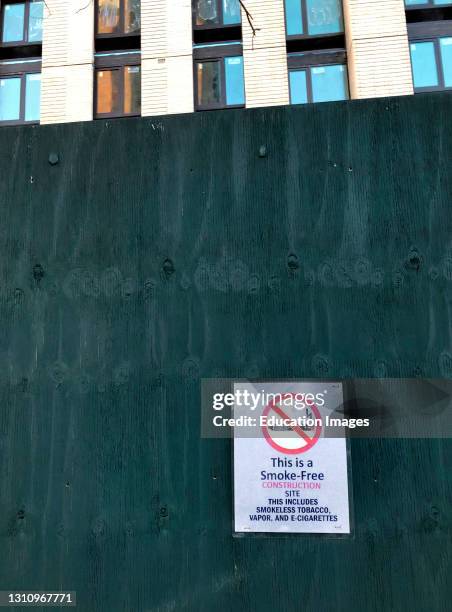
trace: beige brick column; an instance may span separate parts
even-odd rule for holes
[[[86,0],[46,0],[44,11],[41,98],[41,124],[91,120],[93,116],[93,66],[94,44],[94,2]]]
[[[256,30],[255,36],[242,7],[242,21],[246,108],[289,104],[289,93],[285,28],[284,5],[283,0],[245,0],[244,4],[253,18],[252,24]]]
[[[343,0],[350,92],[352,98],[367,98],[413,94],[412,77],[404,5],[404,0],[381,0],[377,2],[368,0]]]
[[[178,113],[194,112],[193,87],[193,60],[191,0],[141,0],[141,36],[142,58],[142,116]]]

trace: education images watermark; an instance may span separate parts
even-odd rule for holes
[[[452,437],[452,381],[442,380],[396,379],[366,379],[338,381],[317,380],[258,381],[223,379],[203,379],[202,384],[202,437],[257,437],[266,436],[269,441],[287,438],[295,441],[315,439],[322,437]]]

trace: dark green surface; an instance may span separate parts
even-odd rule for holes
[[[29,128],[3,128],[0,132],[0,453],[0,589],[76,590],[81,612],[335,611],[449,610],[451,597],[452,442],[448,441],[353,441],[352,448],[356,528],[354,539],[233,539],[230,452],[227,440],[200,440],[200,378],[219,376],[303,377],[452,377],[451,309],[452,305],[452,95],[435,94],[406,98],[181,116]],[[59,163],[50,165],[51,153],[58,153]]]

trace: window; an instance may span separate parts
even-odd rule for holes
[[[139,34],[141,22],[140,4],[140,0],[97,0],[97,35],[104,36],[120,35],[119,36]]]
[[[40,60],[27,60],[22,62],[6,62],[0,65],[0,122],[3,124],[16,124],[38,122],[40,117],[40,93],[41,87]]]
[[[195,28],[207,28],[239,25],[241,22],[241,13],[239,0],[193,0],[193,16]]]
[[[3,5],[1,16],[1,39],[3,44],[15,46],[29,43],[40,44],[42,40],[42,27],[44,2],[40,1],[29,1],[31,2],[13,3],[8,3]]]
[[[412,41],[410,44],[410,49],[413,79],[413,84],[416,92],[423,91],[443,90],[452,87],[452,37],[444,37],[433,40],[425,41]]]
[[[286,31],[287,37],[300,37],[323,36],[342,33],[343,29],[342,5],[341,0],[284,0],[285,6]]]
[[[291,104],[300,104],[342,100],[346,100],[349,96],[347,70],[345,63],[345,53],[341,51],[333,51],[335,52],[318,54],[312,53],[289,55],[289,79]]]
[[[245,103],[244,76],[242,49],[240,44],[232,44],[228,46],[208,45],[196,48],[194,52],[195,60],[195,102],[196,110],[207,110],[234,107],[243,107]]]
[[[452,5],[452,0],[405,0],[405,6],[408,8],[429,8],[433,7],[438,6]]]
[[[96,118],[115,117],[139,116],[141,112],[141,84],[140,53],[117,53],[97,54],[95,60],[96,64],[95,113]]]

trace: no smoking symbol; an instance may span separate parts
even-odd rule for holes
[[[307,406],[311,410],[316,421],[313,434],[309,435],[299,424],[288,425],[288,429],[293,431],[293,436],[278,437],[278,432],[271,431],[268,425],[262,425],[263,434],[270,446],[279,452],[286,454],[297,454],[305,452],[312,448],[317,442],[321,434],[322,429],[321,422],[321,415],[316,405],[312,404]],[[275,399],[264,408],[263,415],[268,417],[274,415],[280,419],[294,420],[294,417],[289,416],[284,409],[283,410]],[[296,396],[294,393],[284,393],[281,398],[281,404],[287,398]]]

